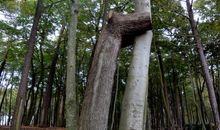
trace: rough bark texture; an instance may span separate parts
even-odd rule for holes
[[[208,90],[209,98],[211,106],[214,119],[216,127],[217,130],[220,130],[220,121],[218,107],[216,98],[213,83],[209,72],[208,65],[206,58],[204,54],[203,49],[201,42],[201,40],[199,36],[199,33],[196,26],[196,21],[195,23],[192,7],[192,2],[191,4],[189,0],[186,0],[187,9],[189,17],[189,20],[191,27],[194,39],[195,45],[196,43],[196,48],[198,52],[200,60],[202,66],[202,70],[204,74],[205,79]]]
[[[26,95],[28,80],[28,76],[30,67],[33,54],[34,50],[34,46],[36,41],[37,30],[39,21],[42,13],[43,11],[43,0],[38,0],[37,6],[34,18],[33,26],[32,27],[30,37],[27,43],[28,45],[28,50],[26,54],[23,68],[22,73],[21,79],[18,92],[17,94],[16,103],[14,110],[13,117],[12,121],[11,130],[20,130],[20,128],[22,120],[25,103],[26,99]]]
[[[150,22],[149,15],[145,13],[134,14],[125,16],[126,15],[120,15],[114,12],[110,12],[109,15],[108,23],[102,31],[98,41],[94,55],[94,57],[89,74],[87,83],[86,88],[85,97],[83,103],[80,120],[80,125],[79,130],[107,130],[108,117],[111,98],[112,89],[114,80],[114,76],[116,68],[116,62],[118,54],[121,45],[126,43],[121,43],[122,39],[122,36],[127,35],[135,36],[145,32],[151,26]]]
[[[75,56],[76,40],[77,22],[78,22],[77,18],[78,14],[78,0],[69,0],[70,4],[70,19],[68,31],[67,53],[67,70],[66,89],[66,95],[65,104],[66,114],[65,112],[66,120],[66,129],[69,130],[77,130],[77,116],[78,118],[77,110],[78,110],[76,97],[76,93],[75,74],[76,70],[75,69],[75,63],[76,59]]]
[[[152,36],[152,31],[150,30],[144,34],[135,38],[135,45],[133,54],[133,58],[130,66],[128,75],[127,84],[123,100],[122,107],[122,112],[120,122],[120,130],[144,130],[145,124],[145,120],[146,118],[144,117],[145,113],[145,109],[147,101],[147,97],[148,73],[149,64],[150,52]],[[134,0],[135,4],[135,8],[136,12],[142,12],[151,14],[150,5],[150,0]]]

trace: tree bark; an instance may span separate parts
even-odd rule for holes
[[[220,130],[220,120],[219,115],[218,106],[215,94],[215,92],[212,80],[209,72],[208,65],[206,58],[204,54],[203,49],[200,38],[199,33],[196,26],[197,26],[195,20],[194,21],[194,16],[192,8],[192,2],[191,4],[189,0],[186,0],[186,4],[189,17],[189,20],[191,27],[194,39],[195,45],[196,43],[196,48],[198,52],[200,60],[202,67],[202,69],[205,79],[208,91],[209,98],[211,106],[214,119],[217,130]]]
[[[66,117],[66,126],[67,130],[77,130],[78,109],[77,102],[76,97],[77,99],[76,92],[75,74],[76,72],[75,68],[76,62],[76,55],[75,57],[76,51],[75,53],[76,45],[76,36],[77,26],[78,18],[77,20],[78,12],[78,0],[70,0],[70,19],[68,31],[67,53],[67,70],[66,89],[65,107],[66,111],[65,115]]]
[[[147,89],[148,91],[148,71],[149,67],[150,51],[151,46],[152,36],[153,35],[151,29],[144,34],[135,38],[135,43],[132,62],[129,68],[129,70],[126,89],[125,92],[122,105],[122,110],[120,122],[120,130],[144,130],[145,123],[146,121],[145,120],[144,113],[147,101],[146,98],[148,94]],[[140,13],[141,12],[149,13],[151,16],[150,0],[134,0],[135,4],[135,8],[136,12]]]
[[[127,44],[122,42],[123,36],[128,35],[133,36],[139,35],[145,32],[149,29],[151,29],[151,25],[150,21],[149,14],[145,13],[140,13],[129,15],[120,15],[114,12],[110,12],[109,15],[108,23],[102,31],[98,41],[94,55],[94,57],[88,77],[88,81],[86,86],[86,90],[81,113],[79,130],[107,130],[109,109],[111,100],[112,89],[114,80],[114,76],[116,68],[116,62],[119,50],[122,44]]]
[[[28,50],[26,54],[23,68],[22,73],[21,80],[19,85],[19,89],[17,94],[16,103],[14,110],[13,117],[12,121],[11,130],[19,130],[22,122],[23,113],[25,104],[26,95],[28,80],[28,76],[31,62],[34,50],[34,44],[35,46],[37,32],[39,21],[43,11],[43,0],[38,0],[35,14],[33,24],[31,31],[30,37],[27,43],[28,47]]]

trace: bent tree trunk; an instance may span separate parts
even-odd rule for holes
[[[122,130],[144,130],[145,124],[145,110],[147,105],[146,98],[147,97],[148,73],[149,64],[150,52],[152,37],[152,31],[150,30],[144,34],[135,38],[135,45],[134,49],[132,62],[129,68],[129,70],[126,89],[125,92],[122,105],[122,112],[120,121],[120,125],[119,129]],[[134,0],[135,4],[135,8],[136,12],[140,12],[151,13],[150,6],[150,0]]]
[[[205,79],[208,91],[209,97],[210,102],[214,119],[217,130],[220,130],[220,121],[218,107],[216,98],[215,93],[215,92],[212,80],[209,72],[208,65],[206,58],[204,54],[203,49],[201,42],[201,40],[199,36],[199,33],[196,26],[197,26],[195,21],[194,18],[192,7],[192,2],[191,4],[189,0],[186,0],[187,9],[189,17],[189,20],[191,27],[194,39],[195,45],[196,43],[196,48],[198,52],[200,60],[202,66],[202,70],[204,74]]]
[[[116,69],[116,62],[119,50],[121,46],[122,42],[122,37],[126,35],[133,36],[139,35],[143,33],[148,29],[151,29],[150,24],[150,19],[148,14],[144,13],[128,15],[129,16],[121,15],[110,11],[109,16],[108,23],[102,31],[98,41],[94,55],[94,57],[88,77],[88,81],[86,86],[86,90],[81,113],[79,130],[107,130],[108,117],[110,104],[111,100],[111,96],[115,71]]]
[[[37,30],[40,18],[43,11],[43,0],[38,0],[38,1],[34,18],[33,25],[31,31],[30,37],[27,43],[28,47],[28,50],[26,54],[23,68],[22,73],[21,80],[19,85],[19,89],[17,95],[16,102],[14,110],[13,117],[12,121],[11,130],[20,130],[20,126],[21,126],[24,109],[26,99],[26,95],[28,80],[28,76],[30,67],[33,54],[34,50],[34,46],[36,41]]]

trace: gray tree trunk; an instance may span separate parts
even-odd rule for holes
[[[148,86],[148,73],[150,54],[151,43],[152,39],[152,34],[153,36],[151,29],[144,34],[135,38],[135,45],[134,49],[132,62],[129,68],[129,70],[126,89],[125,92],[122,105],[122,112],[120,122],[120,130],[144,130],[145,124],[146,123],[145,119],[145,108],[147,105],[147,99],[146,101]],[[150,1],[151,0],[134,0],[135,4],[135,9],[137,13],[141,12],[150,13],[151,15]]]
[[[66,120],[66,129],[69,130],[77,130],[78,109],[76,97],[76,92],[75,75],[76,69],[75,71],[76,57],[75,59],[76,38],[77,25],[78,19],[77,20],[78,12],[78,0],[69,0],[70,2],[70,10],[71,12],[69,25],[68,32],[67,52],[67,70],[66,89],[66,97],[65,104],[66,114],[65,112]]]
[[[192,2],[191,4],[189,0],[186,0],[186,4],[189,17],[189,20],[191,27],[194,39],[195,45],[196,43],[196,48],[198,52],[200,60],[202,66],[202,70],[204,74],[205,79],[208,91],[209,97],[210,102],[214,119],[217,130],[220,130],[220,120],[219,115],[218,106],[215,94],[215,92],[212,80],[209,72],[208,65],[206,58],[204,54],[202,45],[198,30],[197,31],[196,23],[194,19],[194,16],[192,8]]]

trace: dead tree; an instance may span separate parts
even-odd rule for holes
[[[116,62],[118,54],[120,47],[125,47],[133,43],[134,37],[138,35],[142,34],[151,29],[151,21],[148,13],[136,13],[129,15],[123,15],[113,12],[109,12],[108,23],[103,29],[99,37],[98,42],[96,46],[94,56],[91,67],[89,72],[85,95],[84,99],[81,113],[80,118],[79,130],[106,130],[107,128],[109,110],[111,99],[112,87],[113,89],[114,76],[116,69]]]

